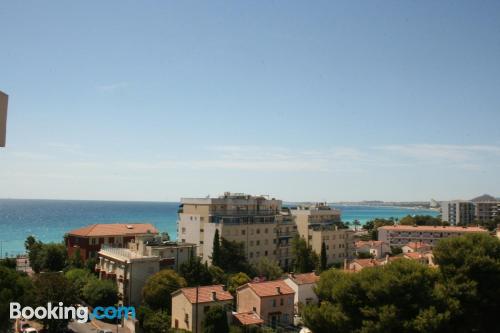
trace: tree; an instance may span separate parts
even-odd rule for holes
[[[204,333],[228,333],[229,329],[227,317],[227,310],[222,306],[214,306],[209,309],[205,315],[202,325]]]
[[[24,305],[29,305],[33,302],[34,294],[34,288],[31,279],[25,274],[17,272],[13,269],[2,265],[0,265],[0,332],[9,332],[12,327],[12,321],[10,320],[9,305],[12,302],[18,302]]]
[[[324,242],[323,241],[321,246],[320,263],[320,270],[321,272],[327,269],[327,259],[326,246]]]
[[[182,277],[172,270],[166,269],[159,272],[153,275],[147,280],[143,290],[143,299],[146,305],[147,305],[153,310],[166,310],[169,315],[171,312],[171,293],[179,289],[187,286],[186,280]]]
[[[313,271],[318,265],[318,257],[316,253],[308,246],[304,238],[301,237],[297,234],[292,241],[292,253],[294,260],[294,268],[295,272],[300,273],[305,273]]]
[[[34,280],[35,300],[33,305],[38,306],[46,307],[48,302],[56,304],[61,302],[66,306],[73,304],[75,304],[76,300],[75,294],[71,287],[70,281],[60,272],[46,272],[37,275]],[[49,333],[56,333],[65,331],[69,320],[48,318],[42,320],[43,325],[47,329]]]
[[[216,228],[213,242],[212,261],[212,265],[219,266],[220,266],[221,262],[220,251],[221,253],[220,247],[219,230],[217,229]]]
[[[395,219],[393,218],[386,219],[376,218],[365,223],[362,227],[363,229],[367,230],[371,240],[378,240],[378,233],[377,229],[380,227],[385,226],[390,226],[395,224]]]
[[[271,260],[267,257],[261,257],[252,265],[255,272],[257,276],[264,277],[268,280],[274,280],[279,278],[283,275],[283,271],[275,260]]]
[[[228,281],[228,291],[232,294],[234,295],[238,287],[247,283],[251,281],[250,277],[246,274],[242,272],[240,272],[229,276]]]
[[[391,333],[404,332],[448,332],[450,317],[457,307],[451,307],[446,298],[438,291],[439,273],[435,270],[413,261],[401,259],[381,267],[367,268],[355,274],[347,273],[337,270],[329,270],[322,273],[316,291],[321,302],[319,307],[315,305],[306,306],[303,311],[304,324],[314,332],[387,332]]]
[[[88,270],[79,268],[69,269],[65,274],[66,279],[67,278],[71,285],[72,289],[75,293],[77,297],[82,298],[83,294],[83,289],[88,282],[93,279],[98,279],[93,275]]]
[[[82,268],[84,267],[84,263],[81,257],[80,249],[78,248],[76,248],[71,257],[69,260],[69,265],[74,268]]]
[[[24,243],[25,248],[27,252],[29,252],[37,242],[36,238],[33,236],[31,235],[27,237]]]
[[[82,292],[82,296],[86,302],[93,306],[100,306],[104,307],[116,305],[118,301],[118,290],[115,282],[108,280],[101,280],[96,278],[92,278],[84,285]]]
[[[225,272],[230,273],[242,272],[251,273],[251,268],[246,258],[244,246],[242,242],[233,241],[229,241],[224,238],[221,238],[220,259],[220,266]]]
[[[62,244],[53,243],[43,244],[42,242],[38,241],[32,236],[28,236],[25,242],[25,246],[28,252],[28,255],[32,269],[37,273],[42,271],[55,272],[63,270],[66,265],[67,257],[66,247]]]
[[[454,321],[453,332],[485,332],[498,330],[496,318],[500,310],[500,284],[500,242],[497,238],[491,237],[487,234],[478,233],[459,237],[448,238],[440,240],[434,250],[435,261],[439,266],[443,279],[443,284],[448,295],[459,302],[459,309],[456,313],[457,317]]]
[[[402,225],[407,225],[428,226],[438,226],[443,225],[443,224],[440,218],[435,217],[428,215],[414,215],[416,216],[407,215],[400,220],[399,224]]]
[[[358,229],[358,228],[361,224],[359,220],[355,219],[353,222],[353,224],[355,228],[356,232]]]
[[[213,265],[212,264],[209,268],[209,272],[212,280],[212,284],[226,284],[227,282],[227,277],[225,273],[220,267]]]
[[[170,332],[171,321],[170,317],[166,311],[158,310],[154,311],[146,306],[141,306],[138,310],[138,318],[144,333],[166,333]]]
[[[204,264],[201,263],[201,258],[197,256],[192,256],[188,262],[183,263],[180,267],[179,271],[181,275],[185,280],[188,286],[207,285],[212,284],[212,277],[206,263]]]

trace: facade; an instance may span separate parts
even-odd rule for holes
[[[287,285],[292,288],[295,293],[294,300],[294,310],[296,315],[299,314],[299,309],[300,305],[314,304],[318,304],[318,298],[314,290],[318,281],[319,281],[320,277],[313,272],[312,273],[296,274],[292,273],[284,280]]]
[[[319,203],[307,206],[299,206],[290,210],[295,217],[295,221],[299,235],[306,240],[307,244],[320,256],[322,244],[324,241],[327,254],[327,264],[339,263],[343,262],[345,258],[353,258],[355,255],[355,231],[348,229],[340,229],[334,224],[341,221],[340,216],[340,211],[330,207],[324,203]]]
[[[137,306],[141,305],[142,295],[142,290],[148,278],[159,271],[159,258],[155,256],[145,256],[125,248],[117,248],[107,245],[103,245],[100,251],[98,252],[99,262],[96,266],[96,271],[99,275],[99,279],[106,279],[115,281],[117,283],[119,300],[121,304]]]
[[[213,240],[217,229],[221,238],[231,241],[243,242],[247,258],[250,262],[254,262],[263,257],[278,261],[283,268],[289,265],[291,253],[289,240],[293,237],[295,230],[291,215],[287,214],[285,210],[282,214],[282,200],[270,199],[265,197],[227,192],[218,198],[182,198],[179,211],[178,228],[178,239],[182,242],[198,244],[198,255],[205,261],[210,262],[213,249]]]
[[[495,200],[496,201],[482,201],[474,202],[475,210],[475,220],[481,223],[490,221],[494,220],[498,216],[500,216],[500,202]]]
[[[439,240],[443,238],[460,236],[469,233],[476,233],[480,232],[487,233],[488,231],[479,227],[469,227],[447,226],[412,226],[396,225],[394,226],[385,226],[378,228],[378,236],[379,240],[388,243],[390,246],[401,247],[410,242],[423,242],[428,244],[431,246],[435,246]]]
[[[85,261],[90,258],[97,258],[97,254],[103,245],[126,248],[128,243],[134,240],[136,236],[147,236],[156,235],[159,233],[152,224],[94,224],[82,228],[73,230],[67,233],[65,237],[65,242],[69,258],[79,249],[81,258]]]
[[[475,219],[475,207],[473,202],[467,201],[456,200],[454,201],[445,201],[441,203],[442,221],[447,222],[451,225],[468,225],[473,223]]]
[[[345,260],[344,265],[344,270],[351,272],[358,272],[366,268],[373,267],[382,266],[387,264],[396,257],[392,257],[386,256],[385,258],[379,259],[354,259],[350,261]]]
[[[237,313],[247,313],[251,312],[256,313],[266,326],[277,327],[289,326],[293,323],[294,309],[294,304],[295,292],[284,280],[271,281],[256,283],[248,283],[236,289],[237,297]]]
[[[0,91],[0,147],[5,147],[6,141],[6,129],[7,117],[8,99],[8,95]]]
[[[391,249],[388,243],[381,241],[356,241],[355,244],[356,251],[356,255],[362,253],[370,255],[376,259],[385,258],[386,254],[391,253]]]
[[[192,332],[203,332],[202,324],[205,314],[211,307],[218,306],[225,306],[230,313],[232,308],[233,297],[229,292],[225,291],[222,285],[212,285],[206,286],[180,289],[172,293],[172,304],[171,327],[175,329],[183,329]]]
[[[407,253],[423,253],[427,252],[432,251],[432,246],[426,243],[419,241],[421,242],[410,242],[403,246],[402,247],[402,253],[406,254]]]

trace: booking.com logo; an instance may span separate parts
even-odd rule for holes
[[[89,309],[85,307],[64,306],[63,302],[59,302],[57,306],[49,302],[46,307],[41,306],[34,308],[28,306],[23,308],[20,303],[14,302],[10,302],[10,319],[24,319],[29,320],[35,318],[40,320],[47,319],[55,319],[74,320],[81,324],[89,321],[89,319],[106,319],[113,320],[125,318],[126,319],[130,318],[134,320],[136,316],[135,307],[128,307],[122,306],[116,307],[112,306],[108,307],[104,307],[98,306],[93,309],[92,313],[89,313]]]

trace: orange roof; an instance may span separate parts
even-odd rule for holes
[[[371,267],[378,266],[382,263],[375,259],[371,259],[367,258],[368,259],[355,259],[351,262],[356,263],[363,267]]]
[[[254,291],[257,296],[262,297],[274,296],[288,294],[294,294],[293,289],[289,286],[282,280],[274,280],[276,281],[271,281],[256,283],[248,283],[236,289],[240,290],[244,288],[249,287]],[[277,292],[279,287],[279,293]]]
[[[355,246],[356,248],[365,246],[369,246],[373,247],[374,246],[378,246],[383,244],[387,242],[381,241],[376,241],[370,240],[372,241],[359,241],[355,242]]]
[[[204,303],[218,301],[222,301],[233,300],[233,296],[228,292],[224,290],[223,285],[211,285],[207,286],[202,286],[198,287],[198,303]],[[182,292],[191,304],[196,304],[196,287],[192,287],[190,288],[183,288],[176,291],[171,294],[174,296]],[[213,295],[214,291],[216,299],[213,299]]]
[[[243,325],[258,325],[264,323],[264,321],[254,312],[247,312],[243,313],[236,313],[232,315]]]
[[[422,258],[425,257],[424,254],[417,252],[409,252],[411,253],[406,253],[402,256],[409,258],[407,259],[412,259],[417,260]]]
[[[471,227],[449,226],[416,226],[398,225],[393,226],[385,226],[378,228],[378,230],[401,231],[409,231],[430,232],[487,232],[487,230],[480,227]]]
[[[431,247],[430,245],[424,242],[410,242],[405,245],[415,250],[417,250],[423,248]]]
[[[94,224],[78,229],[73,230],[67,233],[72,236],[89,237],[118,236],[127,235],[147,234],[148,233],[157,234],[158,232],[156,228],[151,224]]]
[[[319,281],[320,277],[313,272],[312,273],[294,274],[290,274],[289,277],[292,280],[297,284],[299,285],[306,284],[311,284],[316,283]]]

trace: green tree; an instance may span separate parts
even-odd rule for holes
[[[188,286],[204,285],[208,285],[212,283],[212,277],[206,263],[205,264],[201,263],[201,258],[197,256],[192,256],[189,261],[182,264],[179,270],[180,274],[185,280]]]
[[[34,290],[32,280],[27,275],[17,272],[13,269],[2,265],[0,265],[0,332],[9,332],[12,327],[12,322],[10,319],[10,313],[9,308],[11,302],[18,302],[25,306],[32,304],[34,297]]]
[[[229,276],[228,281],[228,291],[232,294],[234,295],[238,287],[247,283],[251,281],[250,277],[246,274],[244,272],[240,272]]]
[[[33,236],[31,235],[27,237],[24,243],[25,248],[28,253],[37,242],[36,238]]]
[[[74,268],[82,268],[84,267],[84,263],[81,257],[81,253],[79,248],[77,248],[73,253],[69,260],[69,265]]]
[[[226,274],[223,269],[219,267],[214,265],[211,265],[209,268],[209,272],[211,276],[212,282],[212,284],[226,284],[227,282],[227,278]]]
[[[321,246],[320,263],[320,270],[321,272],[327,269],[327,259],[326,246],[324,242],[323,241]]]
[[[256,276],[264,277],[268,280],[274,280],[279,278],[283,275],[283,271],[275,260],[272,260],[267,257],[260,257],[253,265],[253,271],[258,275]]]
[[[93,279],[98,279],[93,275],[88,270],[79,268],[69,269],[65,274],[66,279],[67,278],[71,285],[73,290],[76,294],[77,297],[82,298],[83,294],[83,289],[88,282]]]
[[[231,241],[221,238],[220,259],[220,266],[224,271],[228,273],[245,272],[251,275],[251,267],[246,258],[244,246],[242,242]]]
[[[62,244],[53,243],[43,244],[42,242],[38,241],[32,236],[28,236],[25,242],[25,246],[27,249],[31,267],[37,273],[42,271],[53,272],[61,271],[65,268],[67,259],[67,254],[65,246]]]
[[[76,303],[75,293],[72,289],[70,281],[60,272],[46,272],[37,275],[34,280],[35,300],[33,305],[46,307],[48,302],[56,304],[61,302],[66,306]],[[69,320],[47,318],[42,320],[42,323],[49,333],[57,333],[65,331]]]
[[[85,269],[86,269],[90,272],[96,275],[98,275],[95,272],[95,267],[97,263],[98,262],[96,258],[88,258],[84,265]]]
[[[115,282],[108,280],[102,280],[95,278],[90,278],[83,288],[82,292],[82,296],[86,302],[92,306],[102,306],[104,307],[116,305],[118,301],[118,290]]]
[[[453,332],[486,332],[498,330],[496,318],[500,310],[500,284],[500,240],[485,234],[476,233],[460,237],[448,238],[440,240],[433,252],[443,278],[443,284],[448,295],[459,302],[460,306],[455,318]]]
[[[143,290],[143,299],[146,305],[147,305],[153,310],[166,310],[168,314],[171,314],[171,293],[179,289],[187,286],[186,280],[174,271],[167,269],[159,272],[153,275],[147,280]]]
[[[367,230],[371,240],[378,240],[378,228],[383,226],[387,226],[394,225],[395,223],[395,219],[393,218],[386,219],[376,218],[365,223],[362,228],[366,230]]]
[[[358,229],[358,228],[361,224],[359,220],[355,219],[353,222],[353,224],[355,228],[356,232]]]
[[[205,315],[202,325],[204,333],[228,333],[229,329],[227,317],[227,311],[224,307],[220,306],[214,306],[209,309]]]
[[[212,261],[212,265],[219,266],[220,266],[221,262],[221,256],[220,252],[221,252],[220,246],[219,230],[217,229],[216,228],[213,242]]]
[[[141,306],[138,310],[138,318],[143,329],[144,333],[166,333],[170,332],[171,321],[170,317],[166,311],[158,310],[154,311],[147,307]]]
[[[304,238],[303,238],[298,235],[296,235],[292,241],[292,252],[295,272],[300,273],[305,273],[313,271],[318,265],[318,257],[311,248],[312,247],[308,246]]]

